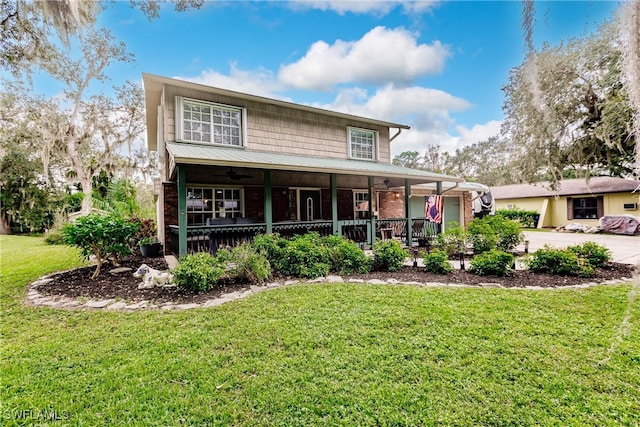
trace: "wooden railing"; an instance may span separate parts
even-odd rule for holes
[[[364,247],[371,244],[375,237],[406,240],[407,225],[410,221],[412,229],[412,241],[420,243],[421,240],[426,239],[439,233],[440,225],[431,223],[422,218],[416,218],[409,220],[405,218],[383,219],[374,221],[375,232],[371,229],[372,220],[363,219],[338,221],[338,230],[340,234]],[[215,254],[220,247],[234,247],[251,240],[257,235],[266,233],[267,228],[265,223],[195,226],[187,226],[187,253],[206,252]],[[323,236],[331,235],[333,231],[333,222],[329,220],[303,222],[297,221],[274,223],[272,227],[272,231],[288,238],[298,234],[304,234],[310,232],[316,232]],[[179,229],[178,225],[170,225],[169,248],[172,253],[179,254]]]

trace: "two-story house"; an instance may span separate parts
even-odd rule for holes
[[[278,232],[283,235],[313,231],[323,234],[339,233],[370,246],[380,231],[376,221],[383,204],[401,198],[405,216],[394,219],[402,225],[393,229],[409,245],[417,236],[429,231],[423,217],[421,222],[412,222],[409,208],[412,185],[433,183],[436,194],[445,184],[450,185],[462,181],[455,177],[396,166],[391,163],[390,143],[409,126],[262,97],[149,74],[142,74],[146,103],[147,141],[149,150],[158,152],[161,184],[157,190],[159,235],[167,250],[180,255],[195,251],[215,251],[220,246],[246,240],[258,233]],[[402,193],[391,191],[402,187]]]

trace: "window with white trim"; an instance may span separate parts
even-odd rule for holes
[[[376,131],[358,128],[348,127],[349,149],[349,157],[355,159],[376,160],[377,155],[377,143],[378,135]]]
[[[229,218],[242,217],[242,210],[243,206],[242,199],[242,190],[238,188],[221,188],[199,187],[187,187],[187,225],[205,225],[208,218]]]
[[[209,102],[193,100],[177,96],[176,101],[177,108],[176,139],[182,141],[207,143],[220,145],[243,146],[243,109]]]
[[[353,191],[354,207],[354,219],[369,219],[369,196],[368,192],[364,191]]]

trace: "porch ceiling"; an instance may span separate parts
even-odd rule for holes
[[[181,143],[167,143],[166,146],[169,153],[172,167],[171,176],[174,172],[175,165],[180,164],[207,165],[256,168],[260,169],[326,173],[379,177],[391,180],[390,186],[396,186],[403,185],[403,179],[409,179],[411,184],[415,184],[444,181],[456,183],[464,181],[460,178],[421,170],[400,167],[392,164],[357,160],[324,158],[278,153],[253,151],[233,148]]]

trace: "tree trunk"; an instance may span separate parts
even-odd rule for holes
[[[7,216],[1,213],[0,218],[0,235],[7,235],[12,234],[12,230],[11,229],[9,220]]]

